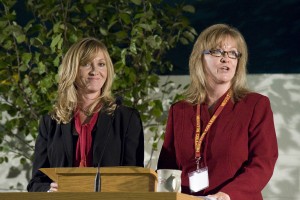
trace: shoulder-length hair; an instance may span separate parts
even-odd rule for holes
[[[107,49],[105,45],[100,41],[91,37],[87,37],[89,38],[84,38],[72,45],[66,53],[63,59],[58,73],[59,77],[57,99],[53,111],[51,115],[58,123],[66,123],[70,122],[73,117],[75,111],[79,105],[78,91],[75,82],[77,74],[79,70],[79,66],[83,65],[93,60],[99,51],[103,52],[105,58],[107,69],[107,78],[101,90],[101,95],[96,99],[94,103],[90,105],[87,111],[90,114],[101,111],[99,109],[104,109],[110,113],[114,110],[115,106],[115,101],[111,93],[111,89],[114,76],[114,67]]]
[[[232,100],[235,102],[239,100],[246,95],[249,91],[247,87],[246,75],[247,71],[246,66],[248,58],[248,54],[247,45],[244,38],[240,32],[235,28],[225,24],[216,24],[207,28],[200,34],[195,43],[189,60],[190,82],[189,86],[185,92],[185,96],[187,101],[193,104],[201,103],[205,102],[207,93],[207,87],[208,81],[206,76],[204,72],[204,58],[203,51],[212,49],[217,47],[222,41],[228,37],[232,38],[236,43],[238,52],[242,53],[240,58],[239,58],[235,74],[231,82],[231,88],[233,92]]]

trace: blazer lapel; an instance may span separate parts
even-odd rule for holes
[[[112,131],[113,131],[113,120],[112,115],[109,115],[102,110],[101,110],[99,114],[97,122],[93,130],[93,162],[95,167],[99,165],[103,158],[104,152],[108,145],[108,142],[110,134],[107,134]]]
[[[72,122],[69,122],[69,123],[61,125],[62,137],[64,141],[64,148],[67,156],[69,167],[72,167],[73,165],[73,140],[72,133],[73,129],[71,125],[72,125]]]

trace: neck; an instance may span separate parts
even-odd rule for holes
[[[209,87],[208,86],[207,92],[207,96],[206,103],[207,103],[209,107],[215,104],[217,100],[227,92],[230,87],[230,85],[217,85],[219,86]]]
[[[84,110],[90,105],[95,102],[95,101],[100,95],[100,93],[90,93],[88,94],[81,94],[80,98],[79,96],[80,100],[80,106],[82,110]]]

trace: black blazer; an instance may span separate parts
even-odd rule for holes
[[[144,166],[144,139],[142,123],[138,112],[135,109],[119,105],[114,113],[114,117],[101,110],[92,132],[93,138],[93,166],[97,168],[99,161],[100,163],[100,167],[107,166]],[[74,125],[74,120],[67,124],[59,124],[48,115],[45,115],[40,119],[39,134],[36,140],[32,176],[27,187],[27,191],[47,191],[50,187],[51,180],[46,175],[39,171],[39,168],[72,167],[74,162],[73,138],[72,134],[75,130]],[[103,157],[100,162],[100,156],[103,152]]]

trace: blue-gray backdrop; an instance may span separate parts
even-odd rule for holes
[[[266,73],[300,73],[300,0],[208,0],[187,0],[184,2],[194,5],[196,9],[196,14],[187,15],[199,34],[205,28],[215,23],[225,23],[237,27],[243,34],[248,45],[249,55],[248,72],[253,74]],[[167,74],[188,74],[188,59],[192,49],[192,45],[185,46],[181,45],[169,53],[169,58],[174,62],[174,71]],[[181,1],[179,0],[168,0],[170,4]]]

